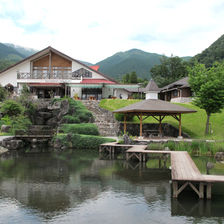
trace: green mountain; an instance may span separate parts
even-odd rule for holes
[[[104,60],[97,63],[96,64],[96,65],[100,65],[99,70],[101,72],[113,78],[118,79],[122,77],[122,75],[124,75],[133,71],[135,71],[138,77],[145,78],[149,79],[150,81],[151,76],[149,71],[154,65],[155,64],[160,64],[160,60],[158,59],[162,57],[162,55],[154,53],[148,53],[138,49],[131,49],[131,50],[123,52],[119,52],[110,57],[109,57]],[[184,57],[183,60],[187,60],[186,61],[190,59],[190,57]]]
[[[23,55],[23,58],[25,58],[39,51],[31,48],[27,48],[17,45],[9,43],[4,43],[5,45],[11,47],[22,55]]]
[[[2,70],[7,67],[13,64],[14,63],[19,61],[23,59],[24,57],[24,56],[11,47],[5,45],[1,43],[0,44],[0,70]]]
[[[193,63],[195,60],[202,64],[206,64],[205,65],[207,68],[212,66],[214,62],[218,61],[219,62],[223,61],[224,57],[224,35],[223,35],[201,53],[196,55],[195,56],[191,58],[190,63]]]

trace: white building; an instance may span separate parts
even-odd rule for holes
[[[118,98],[127,99],[130,92],[125,89],[128,88],[136,87],[136,85],[129,85],[121,84],[112,78],[98,71],[99,66],[88,66],[68,56],[50,46],[24,59],[1,71],[0,72],[0,82],[2,86],[10,86],[16,93],[20,93],[23,85],[26,84],[29,88],[31,92],[39,98],[49,98],[53,95],[55,97],[62,97],[65,95],[72,97],[76,96],[81,99],[98,99],[115,97]]]

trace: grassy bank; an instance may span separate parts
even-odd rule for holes
[[[197,111],[197,113],[184,114],[183,113],[181,118],[182,120],[182,131],[190,135],[192,138],[197,139],[205,139],[224,140],[224,111],[220,114],[213,114],[210,119],[211,128],[213,132],[212,134],[205,135],[205,127],[207,116],[204,110],[202,110],[199,108],[195,106],[190,103],[186,104],[177,104]],[[139,102],[141,100],[125,100],[117,99],[113,100],[107,99],[103,99],[105,100],[101,100],[100,105],[103,108],[107,109],[111,111],[127,106],[131,104]],[[176,127],[177,128],[179,128],[179,122],[174,119],[174,118],[168,116],[166,117],[165,117],[162,123],[168,123]],[[143,123],[158,123],[154,118],[150,117],[143,121]],[[139,119],[135,116],[132,121],[132,122],[137,123],[139,123]]]

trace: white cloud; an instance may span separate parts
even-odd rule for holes
[[[98,0],[82,0],[84,1],[65,0],[61,2],[50,0],[41,0],[37,1],[23,0],[2,0],[0,3],[0,23],[1,31],[0,42],[4,43],[8,42],[17,44],[28,47],[32,47],[40,50],[48,46],[51,46],[74,58],[95,63],[106,58],[119,51],[123,51],[136,48],[149,52],[169,55],[172,53],[179,56],[193,56],[206,48],[223,34],[223,10],[224,6],[221,0],[186,0],[182,1],[176,0],[169,1],[163,0],[154,1],[142,0],[137,1],[117,0],[110,1]]]

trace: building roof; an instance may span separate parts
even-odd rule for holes
[[[92,84],[109,83],[107,84],[111,83],[109,84],[115,84],[115,83],[109,80],[101,79],[84,79],[79,83],[86,84],[84,83],[88,84],[87,83]]]
[[[181,106],[164,101],[157,99],[147,99],[149,100],[144,100],[139,102],[113,111],[113,113],[140,113],[147,114],[158,115],[164,116],[168,115],[172,115],[186,113],[193,113],[197,112],[197,111]]]
[[[96,71],[98,71],[98,70],[100,66],[98,65],[94,65],[89,67],[93,69]]]
[[[145,92],[149,91],[152,92],[150,91],[155,92],[159,92],[160,90],[160,89],[157,85],[153,79],[152,78],[144,89]]]
[[[6,68],[1,71],[0,70],[0,74],[1,74],[23,63],[27,61],[35,60],[36,59],[50,52],[53,52],[65,58],[66,58],[71,61],[74,61],[80,64],[84,67],[89,69],[97,73],[107,79],[113,82],[118,83],[120,83],[119,82],[112,78],[102,73],[97,70],[96,69],[95,71],[96,67],[92,68],[91,66],[88,66],[81,62],[59,51],[55,49],[50,46],[48,46],[48,47],[26,58]]]
[[[168,85],[161,88],[160,89],[161,91],[169,89],[175,87],[173,86],[178,86],[179,88],[188,87],[189,87],[188,81],[189,77],[184,77],[186,78],[183,78]]]

